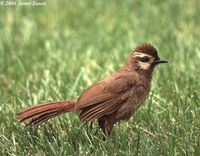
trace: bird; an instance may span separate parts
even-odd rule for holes
[[[16,114],[19,122],[23,122],[26,126],[32,126],[40,124],[50,119],[62,114],[69,112],[74,112],[78,113],[80,120],[84,122],[94,121],[97,120],[99,127],[105,135],[110,136],[113,128],[116,123],[120,121],[125,121],[129,120],[134,113],[144,102],[148,95],[150,91],[153,69],[159,64],[164,63],[168,63],[168,61],[159,57],[157,50],[153,45],[148,43],[144,43],[135,47],[131,53],[128,57],[127,61],[124,66],[123,66],[110,76],[105,78],[100,81],[95,83],[85,90],[82,93],[77,99],[73,100],[66,100],[50,102],[42,104],[37,105],[26,109]]]

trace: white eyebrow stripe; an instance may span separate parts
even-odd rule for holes
[[[134,57],[140,56],[139,57],[149,56],[148,57],[152,58],[152,56],[147,54],[138,52],[134,52],[133,56],[134,54]]]

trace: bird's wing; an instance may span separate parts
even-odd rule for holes
[[[130,91],[130,87],[133,82],[129,77],[122,76],[118,76],[118,77],[111,78],[107,80],[102,81],[96,84],[95,84],[86,90],[80,97],[76,106],[77,110],[81,110],[80,115],[81,120],[85,120],[87,121],[96,119],[102,117],[103,115],[107,115],[112,113],[114,112],[121,107],[121,104],[125,102],[129,97],[131,93]]]

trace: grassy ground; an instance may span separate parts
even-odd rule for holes
[[[186,0],[178,1],[170,0],[161,2],[157,0],[143,1],[138,0],[130,1],[117,0],[113,1],[102,0],[96,1],[89,0],[83,1],[47,1],[47,5],[43,7],[20,6],[0,6],[0,155],[99,155],[139,155],[143,156],[168,155],[200,155],[200,83],[199,79],[200,71],[200,30],[200,6],[198,0]],[[75,99],[87,87],[93,83],[109,75],[124,64],[128,55],[136,45],[145,42],[149,42],[157,46],[160,55],[169,60],[169,64],[160,66],[154,72],[152,89],[150,97],[128,122],[117,124],[114,129],[111,139],[104,142],[100,131],[96,131],[98,127],[95,123],[94,129],[90,130],[80,122],[76,114],[69,113],[53,120],[44,125],[30,129],[26,129],[16,121],[15,113],[26,107],[31,106],[40,102],[62,99]]]

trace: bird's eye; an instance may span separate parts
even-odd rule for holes
[[[146,56],[143,57],[142,58],[141,56],[140,61],[145,62],[149,62],[150,58]]]

